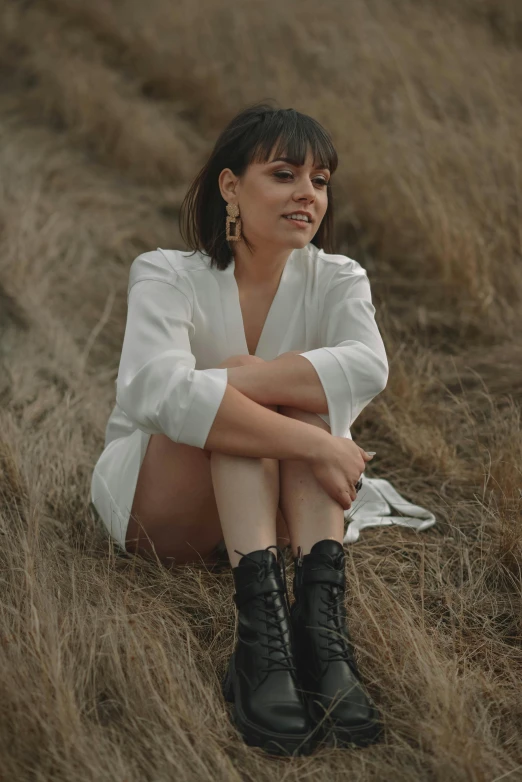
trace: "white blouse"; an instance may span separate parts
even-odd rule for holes
[[[248,353],[233,262],[223,271],[211,269],[206,255],[159,249],[137,256],[131,266],[128,287],[128,315],[116,387],[116,403],[133,428],[138,427],[149,433],[164,432],[171,440],[203,448],[226,389],[227,368],[214,368],[231,355]],[[329,414],[321,414],[334,435],[349,437],[352,423],[371,400],[385,388],[388,376],[388,365],[384,345],[376,321],[367,274],[358,262],[341,255],[329,255],[309,244],[305,249],[293,251],[289,256],[257,346],[256,355],[268,361],[287,351],[298,350],[313,364],[321,380],[328,402]],[[109,421],[109,440],[117,433]]]
[[[128,286],[128,312],[116,387],[116,402],[107,424],[104,449],[94,470],[92,500],[111,533],[122,546],[139,470],[151,433],[164,433],[174,441],[203,448],[227,387],[227,368],[215,368],[231,355],[248,354],[238,288],[234,273],[234,259],[224,272],[210,267],[210,258],[203,253],[158,248],[141,254],[131,263]],[[327,398],[329,414],[319,414],[329,425],[333,435],[351,438],[350,427],[367,405],[386,387],[389,369],[384,345],[376,321],[367,272],[358,262],[343,255],[325,253],[310,244],[289,254],[254,355],[270,361],[286,351],[298,351],[314,365]]]

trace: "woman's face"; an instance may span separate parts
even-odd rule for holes
[[[257,247],[268,242],[282,248],[294,249],[306,246],[316,233],[325,214],[328,204],[327,185],[330,175],[329,169],[314,166],[310,148],[303,166],[287,159],[274,159],[270,157],[268,163],[250,163],[242,177],[236,177],[230,169],[224,169],[219,176],[220,190],[227,203],[238,204],[242,232],[251,243]],[[300,219],[289,219],[287,215],[300,213]]]

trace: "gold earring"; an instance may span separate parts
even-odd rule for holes
[[[241,219],[238,217],[239,213],[239,209],[237,205],[233,204],[227,204],[226,208],[228,215],[226,219],[226,237],[227,241],[238,241],[241,237]],[[233,226],[233,233],[231,233],[231,226]]]

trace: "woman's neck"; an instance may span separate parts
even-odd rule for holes
[[[292,251],[287,248],[282,250],[271,247],[256,249],[252,254],[244,244],[242,247],[235,248],[234,257],[235,265],[234,274],[237,282],[245,286],[269,286],[278,284],[284,268]]]

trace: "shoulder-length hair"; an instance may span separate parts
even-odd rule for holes
[[[220,192],[218,178],[223,169],[230,168],[236,176],[241,176],[251,162],[268,162],[270,155],[274,149],[274,159],[284,155],[303,165],[309,148],[312,152],[315,166],[328,168],[332,175],[338,166],[338,157],[330,136],[318,121],[293,109],[277,109],[266,103],[258,103],[244,109],[229,122],[218,138],[207,162],[194,179],[182,203],[180,213],[180,231],[183,239],[192,251],[203,250],[211,259],[211,265],[223,270],[227,268],[234,255],[226,238],[226,203]],[[321,224],[311,241],[315,246],[328,252],[334,252],[333,243],[334,224],[332,189],[328,183],[328,206]],[[242,236],[248,247],[252,249],[246,238]]]

